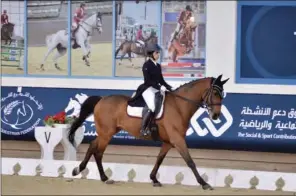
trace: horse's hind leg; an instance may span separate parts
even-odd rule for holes
[[[97,147],[97,140],[99,138],[94,139],[96,140],[93,140],[89,146],[89,147],[83,160],[80,164],[79,167],[75,167],[72,172],[72,175],[75,176],[77,175],[85,169],[91,157],[95,152]]]
[[[121,57],[120,55],[120,60],[119,65],[121,65],[122,61],[122,60],[126,54],[125,50],[124,52],[123,50]]]
[[[53,60],[55,64],[54,64],[56,69],[60,70],[62,69],[58,66],[57,59],[65,55],[67,50],[65,49],[60,49],[62,50],[58,50],[53,59]]]
[[[160,151],[158,155],[157,160],[152,171],[150,175],[150,179],[151,179],[153,183],[153,187],[154,186],[160,187],[161,185],[161,183],[157,180],[156,176],[159,168],[163,161],[165,157],[168,152],[172,147],[173,146],[169,143],[163,143]]]
[[[47,58],[54,48],[53,46],[52,48],[48,48],[48,50],[44,57],[44,58],[41,65],[40,64],[40,69],[43,70],[44,70],[44,64]]]
[[[115,182],[112,180],[108,180],[108,178],[105,173],[104,170],[102,163],[102,161],[103,155],[112,137],[113,136],[105,135],[100,135],[98,136],[97,149],[94,154],[95,159],[100,175],[101,181],[106,182],[106,184],[112,184]],[[105,132],[103,133],[107,133],[109,132]]]
[[[129,60],[131,63],[133,67],[135,65],[132,63],[131,52],[128,52]]]

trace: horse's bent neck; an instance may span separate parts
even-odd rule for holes
[[[84,21],[79,24],[87,31],[91,33],[93,29],[94,27],[95,29],[96,23],[96,15],[93,15],[91,16]]]
[[[175,91],[176,94],[187,99],[192,101],[188,101],[177,97],[175,97],[177,105],[179,108],[181,112],[184,119],[190,119],[191,117],[196,111],[199,107],[198,103],[200,103],[201,104],[203,97],[204,94],[209,87],[210,89],[211,82],[211,78],[203,78],[205,79],[196,80],[185,84],[181,86],[177,89]]]

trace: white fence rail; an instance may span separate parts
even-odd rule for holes
[[[296,174],[292,173],[270,172],[243,170],[222,169],[210,168],[198,168],[204,179],[206,181],[214,187],[227,187],[252,189],[267,190],[290,191],[296,191]],[[79,165],[80,162],[76,161],[43,160],[37,159],[4,158],[3,158],[2,159],[2,174],[9,175],[36,176],[73,178],[100,179],[97,167],[95,162],[89,162],[87,169],[77,176],[72,177],[72,170]],[[111,180],[130,182],[151,182],[149,178],[153,165],[126,164],[114,163],[103,163],[106,174]],[[167,184],[198,185],[190,169],[186,167],[174,166],[161,166],[158,173],[158,178],[162,183]]]

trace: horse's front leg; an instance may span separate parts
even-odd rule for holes
[[[177,130],[175,128],[172,133],[174,134],[170,136],[170,140],[171,144],[175,147],[182,157],[186,163],[187,165],[192,171],[197,181],[202,187],[205,190],[213,190],[213,188],[207,183],[205,181],[200,175],[196,168],[196,166],[190,154],[187,146],[184,137],[180,136]]]
[[[88,51],[84,42],[81,41],[77,43],[81,46],[81,47],[83,51],[83,55],[82,60],[84,60],[86,65],[89,66],[90,66],[90,64],[87,58],[88,58],[87,54],[88,56]]]
[[[158,187],[162,186],[160,182],[158,181],[156,175],[157,177],[157,174],[158,170],[164,159],[169,150],[173,147],[172,146],[170,143],[163,143],[160,151],[158,155],[157,160],[153,169],[150,175],[150,179],[152,180],[153,184],[153,186],[157,186]]]

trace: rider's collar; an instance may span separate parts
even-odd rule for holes
[[[151,57],[150,59],[156,66],[157,64]]]

